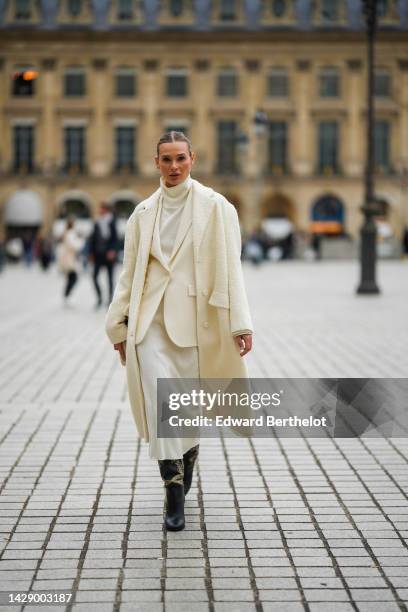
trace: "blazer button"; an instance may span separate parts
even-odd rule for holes
[[[204,328],[208,328],[209,327],[209,323],[206,321],[204,321],[202,325],[203,325]]]

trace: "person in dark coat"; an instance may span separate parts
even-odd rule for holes
[[[99,274],[102,267],[107,270],[109,297],[108,304],[112,301],[114,282],[114,267],[116,262],[118,249],[118,238],[115,220],[112,210],[112,206],[106,202],[101,202],[99,209],[99,215],[94,223],[93,230],[89,239],[89,258],[93,265],[93,280],[97,298],[97,302],[96,307],[100,307],[102,303],[102,294],[99,282]]]

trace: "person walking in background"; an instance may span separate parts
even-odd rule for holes
[[[70,217],[67,221],[65,230],[62,236],[60,244],[57,253],[57,261],[60,269],[65,274],[66,280],[64,292],[64,304],[68,305],[68,299],[73,289],[77,282],[78,278],[79,265],[78,260],[78,254],[83,247],[83,240],[79,237],[74,228],[75,220]]]
[[[33,250],[34,244],[34,238],[33,234],[30,230],[26,230],[23,234],[22,238],[23,248],[23,258],[26,265],[28,268],[32,265],[34,258],[34,254]]]
[[[53,258],[53,244],[52,237],[49,235],[41,233],[37,241],[37,254],[40,265],[45,272],[49,267]]]
[[[89,239],[89,260],[94,264],[93,273],[93,280],[97,298],[96,308],[100,307],[102,303],[102,294],[99,282],[99,274],[102,267],[106,268],[108,279],[108,288],[109,294],[108,305],[110,304],[113,295],[114,275],[114,266],[116,262],[118,249],[118,238],[115,220],[112,210],[112,206],[106,202],[101,202],[99,210],[99,215],[94,223],[93,230]]]
[[[2,272],[5,264],[5,238],[4,233],[0,226],[0,273]]]

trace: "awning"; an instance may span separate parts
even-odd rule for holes
[[[293,232],[294,228],[292,223],[289,219],[281,217],[283,218],[269,218],[263,219],[261,224],[262,230],[266,233],[268,237],[274,240],[282,240],[286,238]]]
[[[42,224],[43,218],[43,208],[41,199],[37,193],[30,190],[20,190],[13,193],[5,204],[4,211],[4,224],[10,226],[38,226]]]
[[[314,233],[329,234],[338,234],[343,232],[343,224],[340,222],[327,220],[329,221],[315,221],[311,222],[310,227],[310,232]]]

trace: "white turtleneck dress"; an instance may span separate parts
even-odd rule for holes
[[[136,347],[143,390],[149,435],[149,456],[154,459],[180,459],[187,450],[199,443],[199,438],[157,438],[157,378],[199,378],[198,347],[180,347],[173,343],[167,334],[164,322],[162,299],[143,340]],[[184,207],[191,193],[192,185],[190,174],[185,181],[173,187],[166,187],[162,178],[160,179],[161,189],[161,197],[159,202],[158,219],[160,231],[160,243],[163,256],[169,259],[172,253],[173,248]]]

